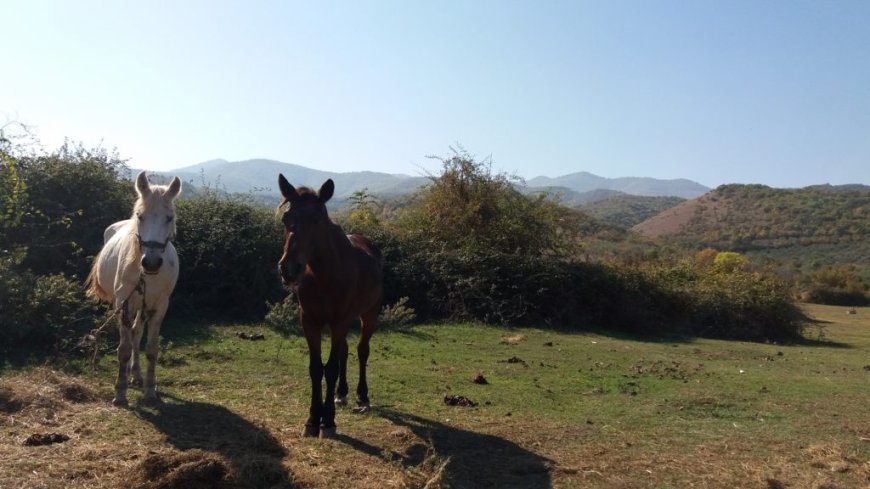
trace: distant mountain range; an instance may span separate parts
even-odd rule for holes
[[[163,172],[151,172],[165,176],[177,176],[194,188],[205,185],[230,193],[249,193],[260,200],[276,203],[279,199],[277,187],[277,174],[282,173],[293,185],[317,188],[330,177],[336,184],[335,200],[339,206],[355,192],[367,188],[368,192],[383,199],[390,199],[411,193],[430,182],[427,177],[366,171],[338,173],[318,170],[298,165],[267,159],[255,159],[231,162],[222,158]],[[633,177],[623,178],[605,178],[586,172],[579,172],[555,178],[540,176],[529,180],[521,190],[528,193],[546,192],[559,195],[564,204],[575,206],[600,200],[622,194],[645,196],[672,196],[691,199],[711,190],[696,182],[684,179],[666,180]]]
[[[643,177],[604,178],[587,172],[578,172],[554,178],[542,176],[531,179],[526,182],[529,187],[563,187],[579,193],[601,190],[612,190],[632,195],[643,196],[664,196],[679,197],[687,199],[697,197],[712,189],[693,181],[685,179],[675,179],[665,180]]]
[[[328,179],[332,178],[336,185],[335,199],[344,201],[356,191],[366,188],[372,194],[387,198],[401,195],[412,192],[429,181],[427,178],[367,171],[339,173],[318,170],[298,165],[265,159],[256,159],[233,162],[217,159],[160,173],[164,175],[176,175],[184,181],[199,186],[207,185],[229,193],[250,193],[255,196],[274,197],[275,202],[280,199],[277,184],[278,173],[282,173],[294,186],[307,186],[317,189]]]

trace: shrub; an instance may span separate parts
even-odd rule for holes
[[[135,196],[132,184],[128,179],[129,170],[119,157],[100,148],[92,149],[64,144],[60,149],[47,155],[17,158],[18,172],[25,185],[26,203],[19,203],[29,210],[16,227],[8,231],[7,239],[14,245],[26,245],[28,250],[22,265],[37,274],[63,273],[72,276],[85,277],[90,265],[89,257],[94,256],[103,245],[103,233],[106,227],[116,221],[129,218]]]
[[[693,333],[704,336],[753,340],[793,340],[799,337],[807,318],[792,301],[788,284],[773,276],[743,270],[726,273],[714,270],[700,275],[688,292]]]
[[[408,297],[402,297],[395,304],[384,306],[380,314],[378,323],[388,327],[398,327],[410,325],[415,321],[416,315],[413,309],[408,306]]]
[[[20,254],[16,257],[10,256],[0,257],[0,365],[6,360],[21,361],[33,354],[44,354],[56,352],[63,348],[70,349],[72,342],[94,327],[98,311],[85,298],[80,284],[59,274],[37,275],[20,268]]]
[[[432,184],[422,190],[418,198],[404,213],[400,221],[398,231],[406,237],[434,249],[475,250],[504,253],[525,256],[557,252],[564,244],[558,224],[561,213],[559,206],[544,195],[529,197],[522,194],[514,186],[515,180],[504,174],[492,174],[489,160],[479,162],[464,151],[455,151],[451,157],[441,159],[444,168],[440,176],[432,179]]]
[[[273,211],[250,201],[243,196],[223,197],[207,188],[195,196],[177,200],[177,236],[175,242],[180,262],[180,277],[173,298],[173,305],[183,313],[201,315],[227,315],[239,319],[261,319],[266,311],[266,302],[278,301],[283,295],[277,272],[277,262],[280,256],[282,237],[280,223],[275,219]]]
[[[291,293],[286,295],[283,300],[273,303],[267,303],[269,310],[265,317],[265,322],[267,326],[285,336],[297,334],[300,334],[302,330],[299,320],[298,301],[295,295]]]

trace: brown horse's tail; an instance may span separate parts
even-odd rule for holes
[[[97,279],[98,268],[100,257],[99,253],[95,258],[91,269],[84,283],[86,290],[86,295],[89,297],[108,302],[112,301],[111,297],[100,285]]]

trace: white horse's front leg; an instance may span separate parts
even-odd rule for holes
[[[143,378],[140,365],[140,348],[144,330],[146,326],[146,319],[144,311],[139,311],[133,324],[132,337],[132,354],[131,363],[132,385],[141,387],[143,384]]]
[[[159,403],[160,401],[156,391],[156,376],[155,371],[159,350],[159,334],[161,325],[168,307],[168,300],[158,300],[153,310],[149,311],[147,315],[148,321],[148,334],[146,348],[146,357],[148,361],[147,369],[143,385],[143,402],[150,403]]]
[[[118,348],[118,373],[115,385],[115,396],[113,400],[114,405],[123,407],[128,405],[127,397],[128,377],[128,366],[130,362],[132,351],[132,323],[126,303],[120,309],[118,318],[120,342]]]

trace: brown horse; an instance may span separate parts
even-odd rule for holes
[[[382,299],[382,256],[377,247],[362,235],[345,235],[341,228],[330,220],[325,204],[333,195],[335,183],[329,178],[317,192],[305,187],[295,188],[279,173],[279,187],[284,199],[277,209],[289,204],[281,219],[285,229],[283,254],[278,264],[279,271],[284,283],[295,287],[299,303],[300,319],[309,349],[309,372],[312,384],[310,413],[302,435],[329,438],[336,436],[335,403],[345,404],[348,391],[346,375],[348,353],[347,334],[353,320],[359,317],[361,325],[360,339],[357,349],[359,361],[359,380],[357,388],[357,405],[365,410],[369,405],[366,366],[369,355],[369,342],[374,330]],[[321,364],[321,331],[326,324],[330,327],[331,347],[327,364]],[[322,393],[322,380],[325,374],[326,381],[325,401]]]

